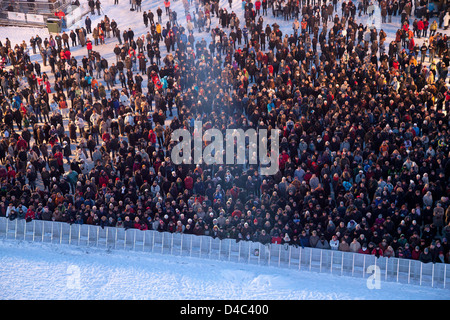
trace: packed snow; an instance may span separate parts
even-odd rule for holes
[[[99,248],[24,242],[26,241],[0,240],[0,299],[5,300],[145,300],[357,300],[445,300],[450,298],[450,290],[386,282],[381,282],[381,289],[368,289],[367,280],[356,278],[274,267],[260,266],[187,257],[183,257],[122,250],[111,250]]]

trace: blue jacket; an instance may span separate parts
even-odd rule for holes
[[[13,98],[13,102],[12,104],[13,108],[18,109],[19,109],[22,103],[22,101],[20,97],[21,96],[15,95]]]
[[[185,33],[184,33],[180,35],[180,38],[183,43],[187,43],[188,39]]]
[[[310,247],[309,238],[311,237],[307,236],[302,236],[302,234],[299,238],[300,245],[303,247],[301,248]]]

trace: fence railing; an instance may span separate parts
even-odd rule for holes
[[[71,5],[71,0],[43,1],[36,1],[32,2],[26,1],[18,1],[4,0],[1,4],[2,11],[21,12],[19,13],[30,14],[54,15],[55,11],[65,11],[67,7]]]
[[[130,250],[178,256],[185,256],[284,268],[362,278],[393,282],[448,289],[450,276],[447,264],[437,263],[423,263],[418,260],[378,257],[370,255],[312,248],[304,248],[286,245],[274,244],[264,245],[258,242],[244,241],[237,241],[233,239],[220,239],[207,236],[198,236],[189,234],[162,232],[151,230],[142,231],[137,229],[129,229],[110,227],[102,228],[98,226],[84,224],[84,225],[38,220],[27,222],[22,219],[10,220],[4,217],[0,219],[0,237],[4,239],[11,239],[35,242],[88,246],[110,249]]]
[[[27,25],[39,27],[47,27],[47,18],[55,18],[55,12],[59,11],[63,11],[65,15],[63,21],[63,28],[70,27],[77,22],[81,20],[84,15],[90,11],[90,9],[87,2],[84,2],[78,6],[72,5],[70,0],[60,0],[62,1],[48,2],[38,2],[16,1],[7,1],[0,5],[0,24],[23,25]]]

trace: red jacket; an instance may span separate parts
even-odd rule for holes
[[[363,254],[369,254],[370,253],[367,247],[366,250],[363,250],[363,248],[360,248],[358,252],[358,253]]]
[[[232,188],[230,191],[230,193],[233,199],[237,199],[239,195],[240,192],[238,188]]]
[[[374,255],[381,257],[383,256],[383,250],[380,248],[376,249],[376,248],[372,250],[371,254]]]
[[[8,172],[8,179],[15,179],[16,175],[16,171],[15,170],[11,168]]]
[[[237,216],[240,218],[242,216],[242,212],[239,210],[237,209],[232,212],[232,217]]]
[[[104,132],[102,136],[102,140],[106,142],[109,142],[111,138],[110,134],[108,132]]]
[[[393,68],[397,70],[399,69],[399,62],[395,60],[394,62],[393,60]]]
[[[64,53],[64,55],[66,60],[70,60],[71,56],[71,52],[68,50],[67,49]]]
[[[411,252],[411,258],[414,260],[418,260],[420,256],[421,252],[419,249],[419,251],[413,250]]]
[[[422,20],[419,20],[417,24],[418,30],[423,30],[424,28],[424,24]]]
[[[284,167],[289,158],[289,155],[287,153],[283,153],[282,155],[281,153],[279,160],[279,164],[281,169],[284,169]]]
[[[153,166],[155,170],[155,172],[158,172],[159,168],[161,165],[161,161],[156,160],[153,165]]]
[[[148,140],[153,144],[157,143],[156,142],[156,135],[153,130],[151,130],[149,131]]]
[[[18,143],[16,144],[18,149],[20,150],[21,149],[27,149],[28,147],[28,142],[27,144],[26,140],[22,139],[20,139],[16,142]]]
[[[25,216],[25,219],[32,218],[30,219],[35,219],[35,212],[33,211],[34,210],[28,209]]]
[[[273,236],[271,240],[271,243],[274,244],[281,244],[282,240],[283,239],[279,236]]]
[[[415,45],[414,39],[412,37],[409,42],[408,48],[410,52],[411,51],[414,49]]]
[[[109,178],[108,177],[107,175],[101,175],[99,178],[99,184],[100,186],[107,185],[108,183]]]
[[[185,188],[189,190],[192,190],[193,188],[193,182],[194,182],[192,177],[188,176],[184,179]]]
[[[51,89],[51,85],[49,81],[47,81],[49,80],[45,81],[46,89],[47,93],[51,93],[52,92]]]
[[[58,165],[62,166],[63,164],[63,154],[59,151],[55,153],[54,156],[57,160]]]
[[[141,225],[140,223],[136,222],[133,224],[133,227],[136,229],[140,229]]]
[[[142,223],[139,228],[139,229],[143,231],[148,230],[148,228],[147,224],[143,223]]]

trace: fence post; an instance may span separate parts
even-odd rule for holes
[[[420,287],[422,284],[422,271],[423,263],[421,263],[420,266],[421,266],[420,269]]]
[[[411,268],[411,259],[409,262],[408,278],[408,285],[410,282]]]
[[[164,250],[164,237],[165,239],[164,234],[166,232],[161,232],[162,236],[162,243],[161,250],[161,254],[163,254]]]
[[[299,270],[301,270],[301,257],[303,249],[304,248],[300,248],[299,251]]]
[[[25,222],[24,233],[24,237],[23,239],[25,242],[26,236],[27,223]]]
[[[212,238],[213,240],[212,236],[210,239],[209,254],[209,259],[211,259],[212,245]]]
[[[331,251],[331,257],[330,270],[331,275],[333,272],[333,251]]]
[[[259,252],[258,257],[258,265],[260,265],[261,250],[261,243],[258,243],[258,248]],[[444,283],[445,285],[445,282]]]
[[[400,259],[398,259],[397,262],[397,284],[399,281],[399,271]]]
[[[239,242],[238,249],[238,262],[240,262],[240,258],[241,248],[241,242]]]
[[[292,246],[289,246],[289,256],[288,263],[288,267],[290,270],[291,262],[292,247]]]
[[[388,268],[388,264],[389,258],[387,258],[386,261],[385,277],[385,281],[387,281]]]
[[[185,234],[181,233],[181,238],[180,253],[181,257],[182,256],[183,242],[184,235]]]
[[[60,239],[60,244],[62,244],[62,239],[63,232],[62,228],[63,230],[62,225],[63,225],[61,222],[61,226]]]
[[[271,259],[271,255],[270,244],[268,245],[269,251],[269,255],[268,259],[269,257],[268,262],[268,266],[270,266]]]
[[[364,255],[363,268],[363,279],[365,277],[365,273],[366,259],[366,255]]]
[[[249,243],[249,245],[248,258],[247,262],[249,265],[250,261],[251,253],[251,247]]]
[[[152,254],[154,252],[154,248],[155,238],[155,233],[157,232],[153,231],[152,232],[153,236],[152,237]]]
[[[323,257],[322,259],[323,254],[323,250],[320,250],[320,262],[319,269],[319,273],[322,273],[322,261]]]
[[[447,264],[445,264],[444,271],[444,290],[446,286],[446,278]]]
[[[88,224],[87,226],[88,231],[87,240],[87,244],[89,247],[90,235],[90,228]]]
[[[229,247],[228,261],[231,261],[231,241]]]
[[[310,251],[310,260],[309,271],[311,271],[312,267],[312,248]]]
[[[218,259],[220,262],[221,250],[221,245],[222,241],[219,241],[219,250]]]
[[[431,283],[433,288],[434,286],[434,274],[435,264],[433,261],[432,270],[432,276]]]
[[[107,249],[108,247],[108,238],[109,228],[106,228],[106,234],[105,245]]]
[[[117,244],[117,238],[118,232],[118,228],[116,228],[114,245],[114,250],[116,248]]]
[[[17,237],[17,226],[18,222],[17,224],[18,219],[16,217],[15,222],[15,238],[14,238],[16,241]]]
[[[36,220],[33,220],[33,243],[35,240],[35,232],[36,234],[35,230]]]
[[[69,246],[71,243],[71,237],[72,229],[71,231],[72,227],[72,224],[70,224],[69,227]]]
[[[202,248],[202,243],[203,237],[200,237],[200,247],[199,254],[199,258],[201,258]]]
[[[280,267],[281,263],[281,245],[279,245],[279,254],[278,267]]]
[[[98,247],[99,241],[99,229],[97,226],[97,238],[96,243],[97,241],[96,246],[97,247]]]
[[[78,238],[77,245],[79,246],[80,245],[81,233],[81,225],[78,225],[79,228],[78,233]]]
[[[343,268],[344,262],[344,258],[346,254],[347,253],[343,252],[341,254],[341,277],[343,274]]]
[[[354,275],[354,265],[355,257],[355,253],[353,253],[352,269],[352,278]]]
[[[193,237],[191,234],[190,238],[191,242],[190,240],[190,258],[192,255],[192,245],[193,239],[192,241]]]

